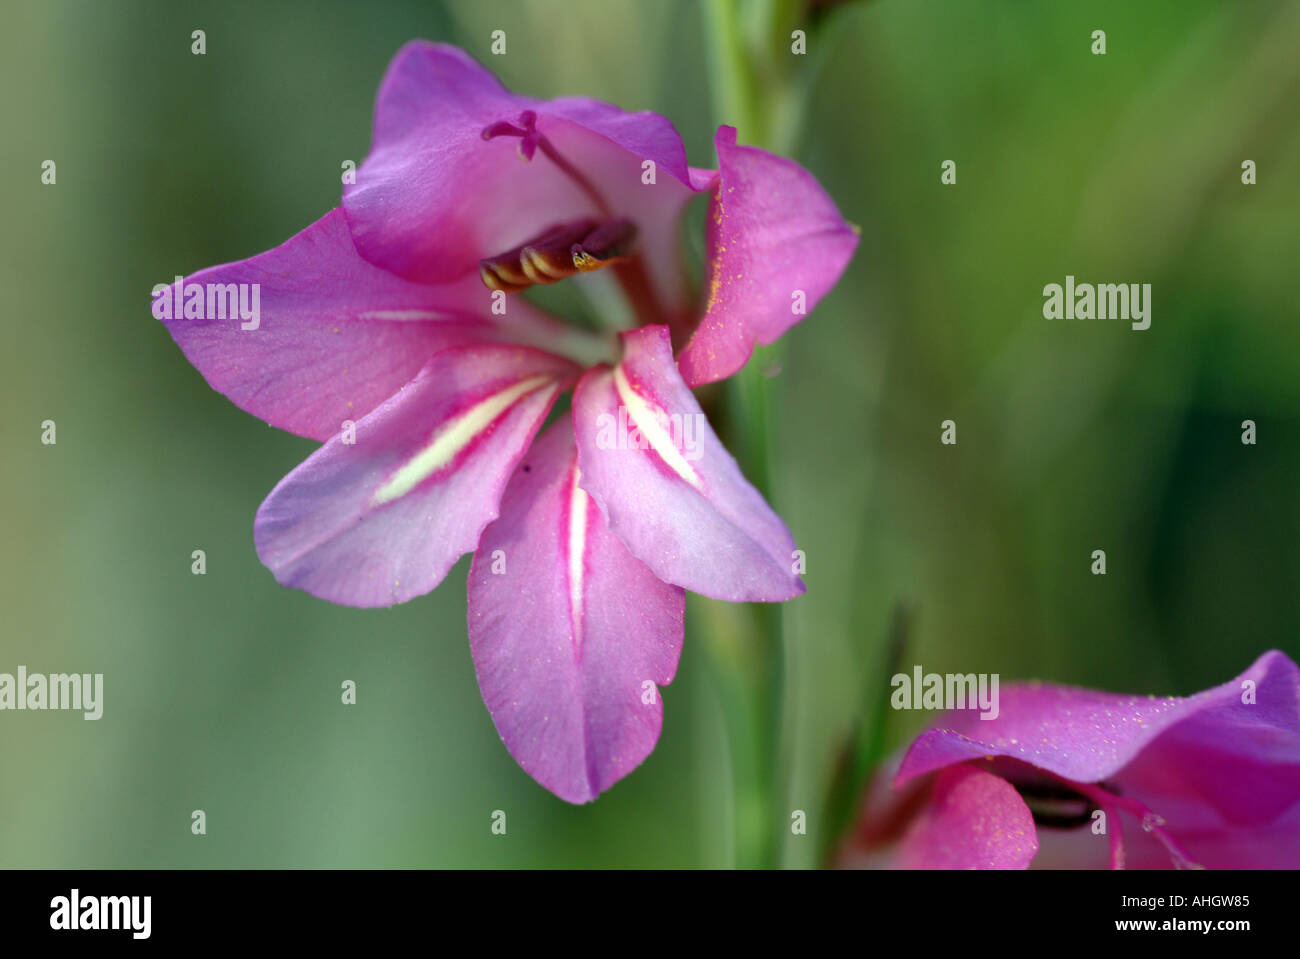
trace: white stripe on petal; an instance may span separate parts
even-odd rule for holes
[[[662,423],[668,419],[665,413],[652,405],[632,388],[625,376],[620,365],[614,368],[613,379],[616,391],[630,418],[640,433],[668,466],[695,489],[703,493],[703,485],[699,476],[677,447],[668,431]]]
[[[548,383],[548,391],[553,394],[559,387],[552,376],[538,375],[523,380],[486,398],[446,423],[437,431],[430,443],[402,466],[377,490],[371,502],[375,506],[385,504],[406,494],[449,463],[476,437],[486,429],[504,412],[525,395]]]
[[[579,485],[580,472],[575,463],[572,471],[569,495],[568,528],[568,587],[570,616],[576,653],[580,654],[583,634],[584,567],[588,519],[589,497]]]
[[[440,311],[416,309],[403,309],[399,310],[377,310],[362,312],[360,318],[366,320],[383,320],[406,321],[437,320],[452,319],[451,315]]]

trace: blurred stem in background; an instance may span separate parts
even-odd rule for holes
[[[727,604],[695,596],[726,726],[732,767],[735,826],[735,864],[741,868],[778,867],[789,811],[784,808],[783,701],[784,681],[783,604]],[[739,142],[788,156],[794,152],[809,91],[828,44],[814,45],[814,31],[821,38],[826,18],[804,16],[814,7],[805,0],[708,0],[704,7],[709,54],[709,76],[716,122],[737,127]],[[775,453],[782,349],[779,343],[756,349],[749,363],[726,383],[721,403],[730,446],[746,475],[774,507],[773,480],[778,465]],[[794,52],[794,30],[805,30],[807,54]]]
[[[879,681],[879,677],[896,675],[900,671],[915,621],[915,611],[901,601],[894,604],[883,654],[878,663],[880,670],[868,670],[862,681],[859,706],[849,734],[842,748],[824,803],[823,820],[825,827],[821,832],[820,856],[823,866],[834,867],[838,861],[848,835],[854,826],[872,775],[884,758],[890,714],[890,687]],[[859,599],[852,622],[867,622],[866,603]]]

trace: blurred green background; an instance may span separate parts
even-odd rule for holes
[[[521,93],[589,95],[670,116],[696,166],[714,166],[708,52],[698,3],[612,0],[232,3],[23,1],[6,4],[0,30],[3,302],[0,439],[0,670],[104,672],[104,719],[86,723],[77,713],[0,713],[0,866],[726,866],[734,860],[728,747],[694,604],[659,747],[645,764],[591,806],[571,807],[538,787],[507,755],[480,700],[465,635],[464,561],[433,594],[387,612],[344,609],[277,586],[253,552],[252,518],[262,498],[315,444],[266,427],[210,390],[148,310],[153,284],[274,247],[339,203],[341,161],[365,157],[374,95],[388,59],[414,36],[462,44]],[[819,812],[847,734],[888,688],[883,645],[896,602],[916,612],[902,666],[1049,679],[1127,691],[1184,694],[1228,680],[1269,647],[1300,657],[1300,359],[1296,299],[1300,182],[1300,4],[1219,0],[1071,4],[879,0],[843,8],[809,50],[823,59],[793,151],[863,231],[859,252],[838,288],[787,340],[781,364],[775,502],[808,556],[807,595],[784,607],[786,658],[780,808],[809,810],[809,836],[785,836],[784,862],[812,866],[826,837]],[[1083,281],[1152,283],[1152,326],[1043,320],[1041,287],[1070,273]],[[884,744],[902,746],[927,716],[891,714]],[[491,30],[507,30],[508,55],[488,55]],[[958,446],[939,444],[940,421],[958,422]],[[339,705],[342,680],[358,682],[358,705]],[[1090,575],[1090,552],[1107,550],[1108,575]],[[190,835],[192,809],[207,811],[208,835]],[[1242,419],[1258,423],[1258,445],[1240,444]],[[507,811],[508,836],[489,833],[494,809]],[[57,421],[57,446],[40,444],[42,420]],[[207,55],[190,54],[191,30],[206,30]],[[207,551],[207,575],[191,575],[191,550]],[[1092,30],[1107,31],[1107,55],[1090,54]],[[957,162],[957,185],[940,185],[940,163]],[[1239,182],[1244,159],[1258,163],[1258,185]],[[44,159],[57,161],[57,186],[39,182]]]

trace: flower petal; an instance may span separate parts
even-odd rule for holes
[[[281,429],[323,441],[339,431],[344,420],[358,420],[407,383],[434,353],[452,346],[504,337],[504,333],[487,320],[490,302],[484,289],[467,284],[439,288],[409,283],[371,265],[357,255],[341,211],[337,209],[275,249],[239,262],[204,269],[184,280],[184,288],[205,287],[203,317],[162,319],[172,336],[210,385],[245,410]],[[205,305],[209,294],[229,284],[245,284],[258,286],[257,326],[246,330],[219,290],[210,313]],[[520,324],[528,321],[526,304],[516,311]],[[182,300],[175,285],[169,296]],[[155,316],[162,310],[156,297]]]
[[[804,316],[835,285],[858,244],[858,231],[843,220],[835,205],[811,174],[798,164],[755,147],[737,146],[735,128],[722,126],[715,137],[720,176],[708,217],[707,302],[702,320],[677,359],[684,379],[691,387],[725,378],[746,364],[756,344],[771,344]],[[803,293],[801,313],[795,293]]]
[[[1274,815],[1300,799],[1300,669],[1280,651],[1266,653],[1238,678],[1187,698],[1129,696],[1043,683],[1009,684],[1001,689],[998,717],[982,721],[973,710],[945,713],[942,728],[928,730],[913,743],[902,763],[896,782],[901,785],[914,777],[958,762],[990,756],[1012,757],[1076,782],[1091,783],[1113,778],[1137,760],[1159,764],[1167,777],[1175,768],[1184,783],[1223,810],[1245,820]],[[1254,702],[1243,702],[1246,689],[1253,691]]]
[[[484,141],[483,130],[495,123],[517,123],[524,110],[536,113],[536,130],[601,191],[615,215],[636,219],[652,275],[663,296],[677,297],[682,291],[676,221],[691,195],[690,175],[680,137],[667,119],[649,112],[631,113],[591,99],[567,98],[546,102],[512,94],[486,69],[458,48],[418,40],[405,46],[390,65],[376,102],[372,150],[345,191],[344,205],[357,247],[367,260],[409,279],[443,283],[476,271],[480,259],[511,249],[557,223],[599,213],[590,197],[541,152],[521,163],[520,139],[508,135]],[[643,183],[643,162],[655,163],[655,184]]]
[[[401,603],[434,588],[460,556],[474,548],[484,527],[494,518],[510,471],[523,455],[562,386],[576,374],[576,367],[564,360],[525,347],[491,345],[455,348],[436,354],[409,385],[356,424],[354,443],[347,434],[337,435],[280,482],[259,509],[254,531],[258,554],[280,583],[337,603],[366,607]]]
[[[942,770],[935,779],[928,803],[906,832],[898,848],[894,866],[907,869],[1027,869],[1040,848],[1031,811],[1014,787],[997,775],[967,765],[957,765]]]
[[[1191,815],[1179,817],[1179,805],[1185,802],[1209,807],[1213,819],[1227,829],[1270,823],[1287,810],[1300,814],[1300,669],[1281,652],[1266,653],[1247,673],[1222,686],[1190,698],[1197,702],[1180,721],[1171,724],[1119,773],[1118,781],[1125,791],[1137,794],[1172,823],[1177,822],[1180,838],[1196,830]],[[1300,849],[1300,835],[1293,836],[1287,845]],[[1244,702],[1247,681],[1250,685],[1252,702]],[[1188,841],[1189,851],[1194,851],[1195,841]]]
[[[793,570],[794,542],[787,528],[740,472],[739,467],[714,434],[696,400],[679,375],[672,359],[668,328],[659,325],[623,333],[624,357],[616,367],[590,370],[579,383],[572,406],[584,489],[593,497],[614,533],[663,580],[712,597],[732,601],[782,601],[803,593],[805,586]]]
[[[683,638],[684,591],[660,581],[613,536],[576,480],[577,463],[570,423],[561,419],[540,438],[516,470],[501,501],[501,516],[484,531],[469,577],[469,635],[479,683],[487,708],[512,757],[538,782],[568,802],[588,802],[640,764],[658,742],[663,710],[656,687],[672,682]]]

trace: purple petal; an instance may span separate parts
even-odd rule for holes
[[[566,119],[609,140],[637,158],[654,161],[658,171],[666,173],[679,183],[690,187],[692,180],[684,146],[672,122],[665,117],[650,111],[629,112],[609,103],[582,97],[565,97],[542,103],[539,115]]]
[[[336,210],[273,250],[240,262],[204,269],[185,280],[185,286],[239,284],[258,284],[258,315],[256,329],[235,315],[224,318],[175,318],[163,320],[174,339],[212,387],[244,409],[276,427],[323,441],[339,431],[344,420],[358,420],[407,383],[434,353],[451,346],[503,337],[503,333],[482,317],[489,316],[487,291],[467,283],[437,288],[409,283],[371,265],[357,255],[341,211]],[[525,323],[526,305],[517,314]]]
[[[495,516],[509,474],[525,451],[565,382],[577,371],[569,362],[528,348],[496,345],[455,348],[437,354],[403,390],[356,424],[354,444],[345,433],[334,437],[277,485],[258,511],[254,535],[259,556],[280,582],[337,603],[366,607],[400,603],[433,589],[461,555],[474,549],[482,530]]]
[[[803,593],[805,586],[793,570],[795,544],[787,528],[745,477],[711,429],[693,394],[684,384],[673,361],[667,327],[656,326],[623,333],[624,357],[617,367],[592,369],[581,379],[572,404],[584,489],[594,498],[614,533],[663,580],[710,597],[733,601],[781,601]]]
[[[1161,782],[1160,789],[1194,797],[1213,806],[1225,819],[1246,822],[1268,820],[1300,800],[1300,670],[1284,654],[1274,651],[1261,656],[1248,670],[1232,681],[1187,698],[1128,696],[1042,683],[1008,685],[1001,690],[999,716],[982,721],[974,711],[946,713],[942,728],[926,731],[913,743],[900,768],[897,783],[958,762],[990,756],[1012,757],[1076,782],[1091,783],[1120,777],[1121,785]],[[1243,683],[1253,683],[1255,703],[1243,703]]]
[[[639,765],[655,747],[663,718],[657,687],[672,682],[683,638],[684,591],[661,582],[613,536],[576,480],[577,464],[570,423],[561,419],[538,440],[514,474],[501,501],[501,516],[484,531],[468,580],[469,634],[479,683],[487,708],[512,757],[538,782],[568,802],[588,802]]]
[[[715,170],[691,167],[689,171],[689,180],[692,190],[699,192],[709,192],[715,189],[720,177],[720,172]]]
[[[1040,848],[1031,811],[1015,788],[999,776],[970,766],[958,765],[940,771],[933,784],[928,803],[909,827],[898,848],[894,865],[906,869],[1026,869]]]
[[[715,137],[721,176],[708,214],[707,305],[699,326],[677,358],[684,380],[692,386],[723,379],[744,366],[756,344],[770,344],[802,318],[795,300],[796,291],[802,291],[804,311],[809,311],[832,288],[847,265],[858,242],[858,231],[843,220],[834,204],[812,175],[795,162],[753,147],[736,146],[736,130],[723,125]]]
[[[520,160],[521,139],[507,135],[483,140],[483,130],[494,125],[518,125],[525,110],[534,111],[537,131],[600,190],[615,215],[632,217],[637,223],[651,273],[662,296],[675,299],[682,293],[676,223],[692,193],[684,149],[670,121],[653,113],[628,113],[598,101],[574,98],[544,102],[509,93],[489,71],[457,48],[418,40],[403,47],[389,67],[376,102],[372,151],[345,192],[344,205],[358,250],[369,261],[410,279],[443,282],[477,271],[478,260],[511,249],[554,224],[599,213],[591,198],[539,151],[527,163]],[[656,164],[656,184],[642,183],[642,163],[648,159]]]
[[[1184,803],[1200,805],[1212,811],[1204,818],[1214,822],[1216,832],[1266,824],[1300,805],[1300,669],[1283,654],[1275,651],[1261,657],[1246,673],[1229,683],[1190,698],[1185,717],[1171,724],[1117,775],[1122,789],[1139,795],[1172,823],[1177,822],[1180,839],[1198,828],[1191,814],[1179,818],[1179,807]],[[1242,703],[1244,681],[1254,682],[1254,704]],[[1292,834],[1287,844],[1291,850],[1300,850],[1300,834]],[[1189,851],[1196,854],[1195,840],[1188,840]],[[1300,854],[1290,864],[1300,864]]]

